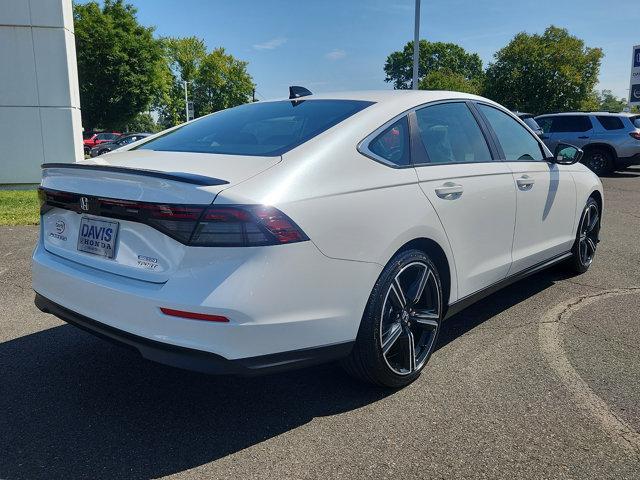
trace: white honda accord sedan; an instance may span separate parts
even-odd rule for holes
[[[581,150],[562,144],[553,155],[525,124],[503,107],[482,97],[443,91],[388,91],[314,95],[294,86],[290,99],[255,103],[221,111],[161,133],[95,159],[72,164],[44,164],[40,190],[41,236],[33,257],[33,282],[37,307],[72,324],[138,350],[146,358],[174,366],[212,373],[249,373],[269,372],[340,359],[352,375],[382,386],[401,387],[416,379],[432,354],[444,320],[479,299],[508,284],[561,261],[578,274],[587,270],[595,256],[604,199],[600,180],[579,162]]]

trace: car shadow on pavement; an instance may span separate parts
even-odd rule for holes
[[[211,462],[306,424],[316,417],[333,415],[359,408],[380,400],[394,391],[365,386],[349,377],[335,364],[263,377],[214,377],[167,367],[144,360],[134,353],[98,339],[69,325],[63,325],[0,344],[0,478],[18,479],[83,478],[154,478],[179,472]],[[551,285],[562,277],[561,271],[554,269],[537,275],[493,295],[451,318],[442,330],[439,342],[440,348],[493,316]]]
[[[623,171],[617,171],[604,175],[603,176],[603,177],[608,178],[636,178],[640,177],[640,171],[638,170],[627,170]]]
[[[561,264],[515,283],[487,297],[448,319],[440,333],[436,349],[441,348],[491,318],[513,306],[552,286],[558,281],[573,277]]]
[[[362,407],[394,393],[388,390],[366,387],[347,376],[337,365],[328,365],[276,375],[249,378],[208,376],[167,367],[144,360],[133,352],[107,343],[67,324],[0,344],[0,478],[16,479],[87,478],[156,478],[199,466],[231,454],[308,423],[316,417],[333,415]]]

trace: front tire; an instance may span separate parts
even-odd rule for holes
[[[594,259],[599,239],[599,233],[601,220],[599,204],[590,196],[583,210],[578,228],[574,245],[572,249],[573,255],[569,263],[570,268],[574,273],[579,274],[585,273],[589,268]]]
[[[428,361],[435,347],[443,315],[443,305],[441,281],[436,267],[429,257],[422,251],[413,249],[398,253],[384,269],[374,287],[364,312],[355,345],[349,357],[342,362],[348,373],[361,380],[385,387],[398,388],[408,385],[416,379]]]

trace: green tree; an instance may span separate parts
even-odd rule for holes
[[[599,105],[598,106],[598,110],[602,111],[615,112],[621,112],[627,107],[628,103],[626,99],[615,96],[611,90],[604,89],[600,93],[596,93]]]
[[[127,126],[129,132],[144,132],[155,133],[161,131],[161,126],[155,122],[151,114],[147,113],[140,113],[129,122]]]
[[[443,75],[433,78],[442,84],[445,76],[452,77],[454,84],[460,84],[459,79],[461,78],[472,83],[480,83],[483,77],[482,62],[477,54],[468,52],[458,45],[452,43],[436,42],[430,42],[426,40],[419,40],[419,87],[433,88],[429,82],[424,80],[428,75],[438,71],[444,70],[447,75]],[[412,85],[413,63],[413,41],[409,41],[402,50],[391,53],[387,58],[384,69],[386,75],[385,82],[393,82],[395,89],[409,89]]]
[[[160,43],[153,38],[153,28],[145,27],[139,24],[136,17],[136,9],[120,0],[105,0],[102,7],[96,2],[74,5],[74,24],[83,126],[87,129],[100,128],[122,129],[139,113],[145,111],[152,101],[160,80],[158,75],[162,53]]]
[[[160,84],[152,103],[154,108],[160,113],[160,123],[167,128],[185,121],[184,86],[183,81],[194,82],[196,76],[201,63],[207,54],[204,41],[196,37],[176,38],[169,37],[161,39],[163,55],[163,61],[159,72]],[[187,88],[191,89],[192,85],[190,83]]]
[[[583,40],[569,34],[566,29],[549,26],[542,35],[536,34],[519,33],[509,44],[495,54],[495,61],[487,68],[484,95],[512,109],[539,114],[547,112],[573,110],[581,108],[591,95],[597,82],[603,51],[598,48],[586,47]]]
[[[220,110],[236,106],[250,101],[254,85],[251,77],[246,70],[247,62],[241,61],[226,53],[224,48],[217,48],[208,54],[202,61],[199,68],[192,88],[195,114],[197,116],[205,115]]]
[[[419,83],[419,89],[424,90],[442,90],[455,91],[473,94],[479,94],[481,90],[481,83],[479,79],[468,79],[458,73],[454,73],[446,69],[429,72]]]
[[[219,48],[208,53],[204,41],[195,37],[162,39],[164,64],[161,75],[163,79],[162,86],[154,103],[160,114],[160,123],[167,128],[185,121],[184,81],[188,81],[189,99],[194,102],[194,112],[197,117],[245,103],[250,100],[254,85],[251,77],[247,71],[247,63],[239,60]]]
[[[194,81],[201,63],[207,55],[207,49],[203,40],[196,37],[174,38],[169,37],[163,40],[166,58],[171,69],[178,78],[182,81]]]

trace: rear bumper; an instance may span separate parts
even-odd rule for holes
[[[111,327],[67,309],[36,293],[35,304],[41,311],[54,315],[64,321],[106,340],[137,351],[146,359],[174,367],[210,374],[228,374],[253,375],[271,373],[310,366],[335,360],[345,357],[350,353],[354,342],[347,342],[319,347],[296,350],[234,360],[229,360],[219,355],[205,351],[187,348],[152,340]]]
[[[156,283],[130,278],[80,264],[47,251],[41,241],[33,254],[32,269],[33,289],[37,294],[73,314],[73,318],[89,319],[105,327],[151,341],[197,352],[206,352],[227,360],[241,360],[352,342],[356,337],[362,314],[372,288],[380,272],[380,265],[331,259],[322,255],[312,242],[306,242],[270,248],[190,248],[182,260],[180,268],[171,274],[165,283]],[[230,320],[226,323],[212,322],[168,316],[161,312],[161,308],[225,316]]]

